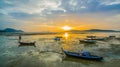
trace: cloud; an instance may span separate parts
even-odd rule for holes
[[[119,14],[120,12],[120,0],[0,0],[0,15],[1,19],[0,20],[0,24],[3,24],[7,26],[12,26],[14,23],[17,27],[20,23],[21,25],[24,24],[28,24],[28,23],[33,25],[34,24],[41,24],[46,23],[48,26],[50,23],[50,21],[54,21],[54,19],[59,19],[59,21],[60,22],[57,22],[58,20],[55,20],[57,21],[53,23],[59,23],[65,20],[66,19],[61,19],[64,18],[72,17],[69,15],[73,14],[81,16],[79,17],[85,16],[82,14],[87,14],[91,16],[90,14],[94,14],[97,15],[98,13],[105,14],[106,16],[106,18],[104,17],[106,20],[107,18],[107,17]],[[118,18],[117,21],[118,23]],[[7,17],[7,21],[6,19]],[[2,27],[4,27],[3,25]],[[54,27],[54,24],[53,25]]]
[[[4,3],[7,3],[5,4],[3,5],[8,6],[6,4],[7,4],[15,5],[7,8],[6,6],[4,9],[9,12],[20,12],[32,14],[38,13],[41,14],[45,11],[50,11],[48,12],[53,11],[57,11],[57,10],[65,12],[65,10],[63,8],[59,7],[61,3],[59,2],[61,1],[53,0],[34,0],[36,1],[32,0],[26,0],[28,1],[24,0],[18,0],[20,1],[12,0],[13,1],[9,0],[4,0]]]
[[[73,6],[77,6],[78,4],[77,0],[70,0],[69,3],[69,4]]]
[[[107,5],[111,5],[120,4],[120,0],[102,0],[102,4]]]
[[[11,14],[16,13],[17,13],[16,17],[17,16],[18,17],[18,13],[20,13],[19,16],[22,12],[22,15],[26,13],[26,15],[25,16],[29,14],[30,14],[29,16],[39,15],[40,16],[47,16],[52,14],[55,15],[53,14],[66,13],[79,13],[94,12],[100,12],[107,11],[116,10],[120,10],[119,8],[120,8],[119,0],[1,0],[0,2],[0,6],[2,7],[0,7],[2,11],[2,13],[7,14],[7,13],[11,15]],[[35,15],[32,15],[33,14]]]

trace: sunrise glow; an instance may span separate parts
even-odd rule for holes
[[[63,26],[62,29],[65,30],[71,30],[72,28],[68,26]]]

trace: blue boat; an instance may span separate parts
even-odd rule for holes
[[[60,41],[62,37],[58,36],[57,36],[53,39],[56,41]]]
[[[63,50],[66,55],[72,57],[84,59],[91,60],[95,60],[99,61],[103,60],[103,57],[92,55],[88,52],[85,52],[79,53],[66,51]]]

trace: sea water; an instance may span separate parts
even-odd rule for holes
[[[69,35],[66,39],[64,36],[64,32],[63,34],[45,35],[26,35],[22,36],[22,41],[25,42],[32,42],[36,41],[36,47],[32,46],[27,46],[19,47],[18,44],[19,46],[18,40],[18,36],[12,36],[0,35],[0,67],[114,67],[120,67],[120,40],[113,39],[108,41],[97,41],[97,43],[95,44],[87,44],[79,43],[79,40],[84,38],[87,36],[94,35],[100,37],[106,37],[110,35],[115,35],[116,37],[120,37],[120,33],[86,33],[76,34],[68,33]],[[91,61],[82,59],[79,59],[67,57],[62,52],[61,48],[65,48],[63,49],[66,50],[76,52],[87,51],[91,52],[91,53],[96,55],[103,56],[104,60],[100,62],[95,61]],[[63,38],[59,41],[54,41],[54,37],[56,36],[62,36]]]

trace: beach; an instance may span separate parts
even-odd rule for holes
[[[23,35],[21,41],[24,42],[32,42],[36,41],[36,47],[30,46],[24,46],[20,47],[17,45],[19,45],[18,41],[18,37],[17,35],[13,36],[0,35],[0,67],[120,67],[120,40],[114,39],[107,40],[103,41],[97,41],[96,44],[88,44],[80,43],[79,41],[80,39],[84,39],[86,36],[93,35],[101,37],[106,37],[110,35],[114,35],[119,38],[120,34],[120,33],[113,32],[115,33],[109,32],[105,32],[99,33],[101,32],[96,32],[94,33],[83,33],[77,34],[67,33],[70,35],[66,38],[64,37],[64,33],[62,34],[52,34],[39,35]],[[73,58],[65,56],[66,55],[62,52],[61,47],[65,49],[64,50],[72,51],[73,52],[88,51],[92,54],[96,55],[101,56],[105,59],[104,60],[99,62],[100,61],[95,61],[80,59]],[[54,38],[56,36],[63,36],[60,41],[55,41]]]

